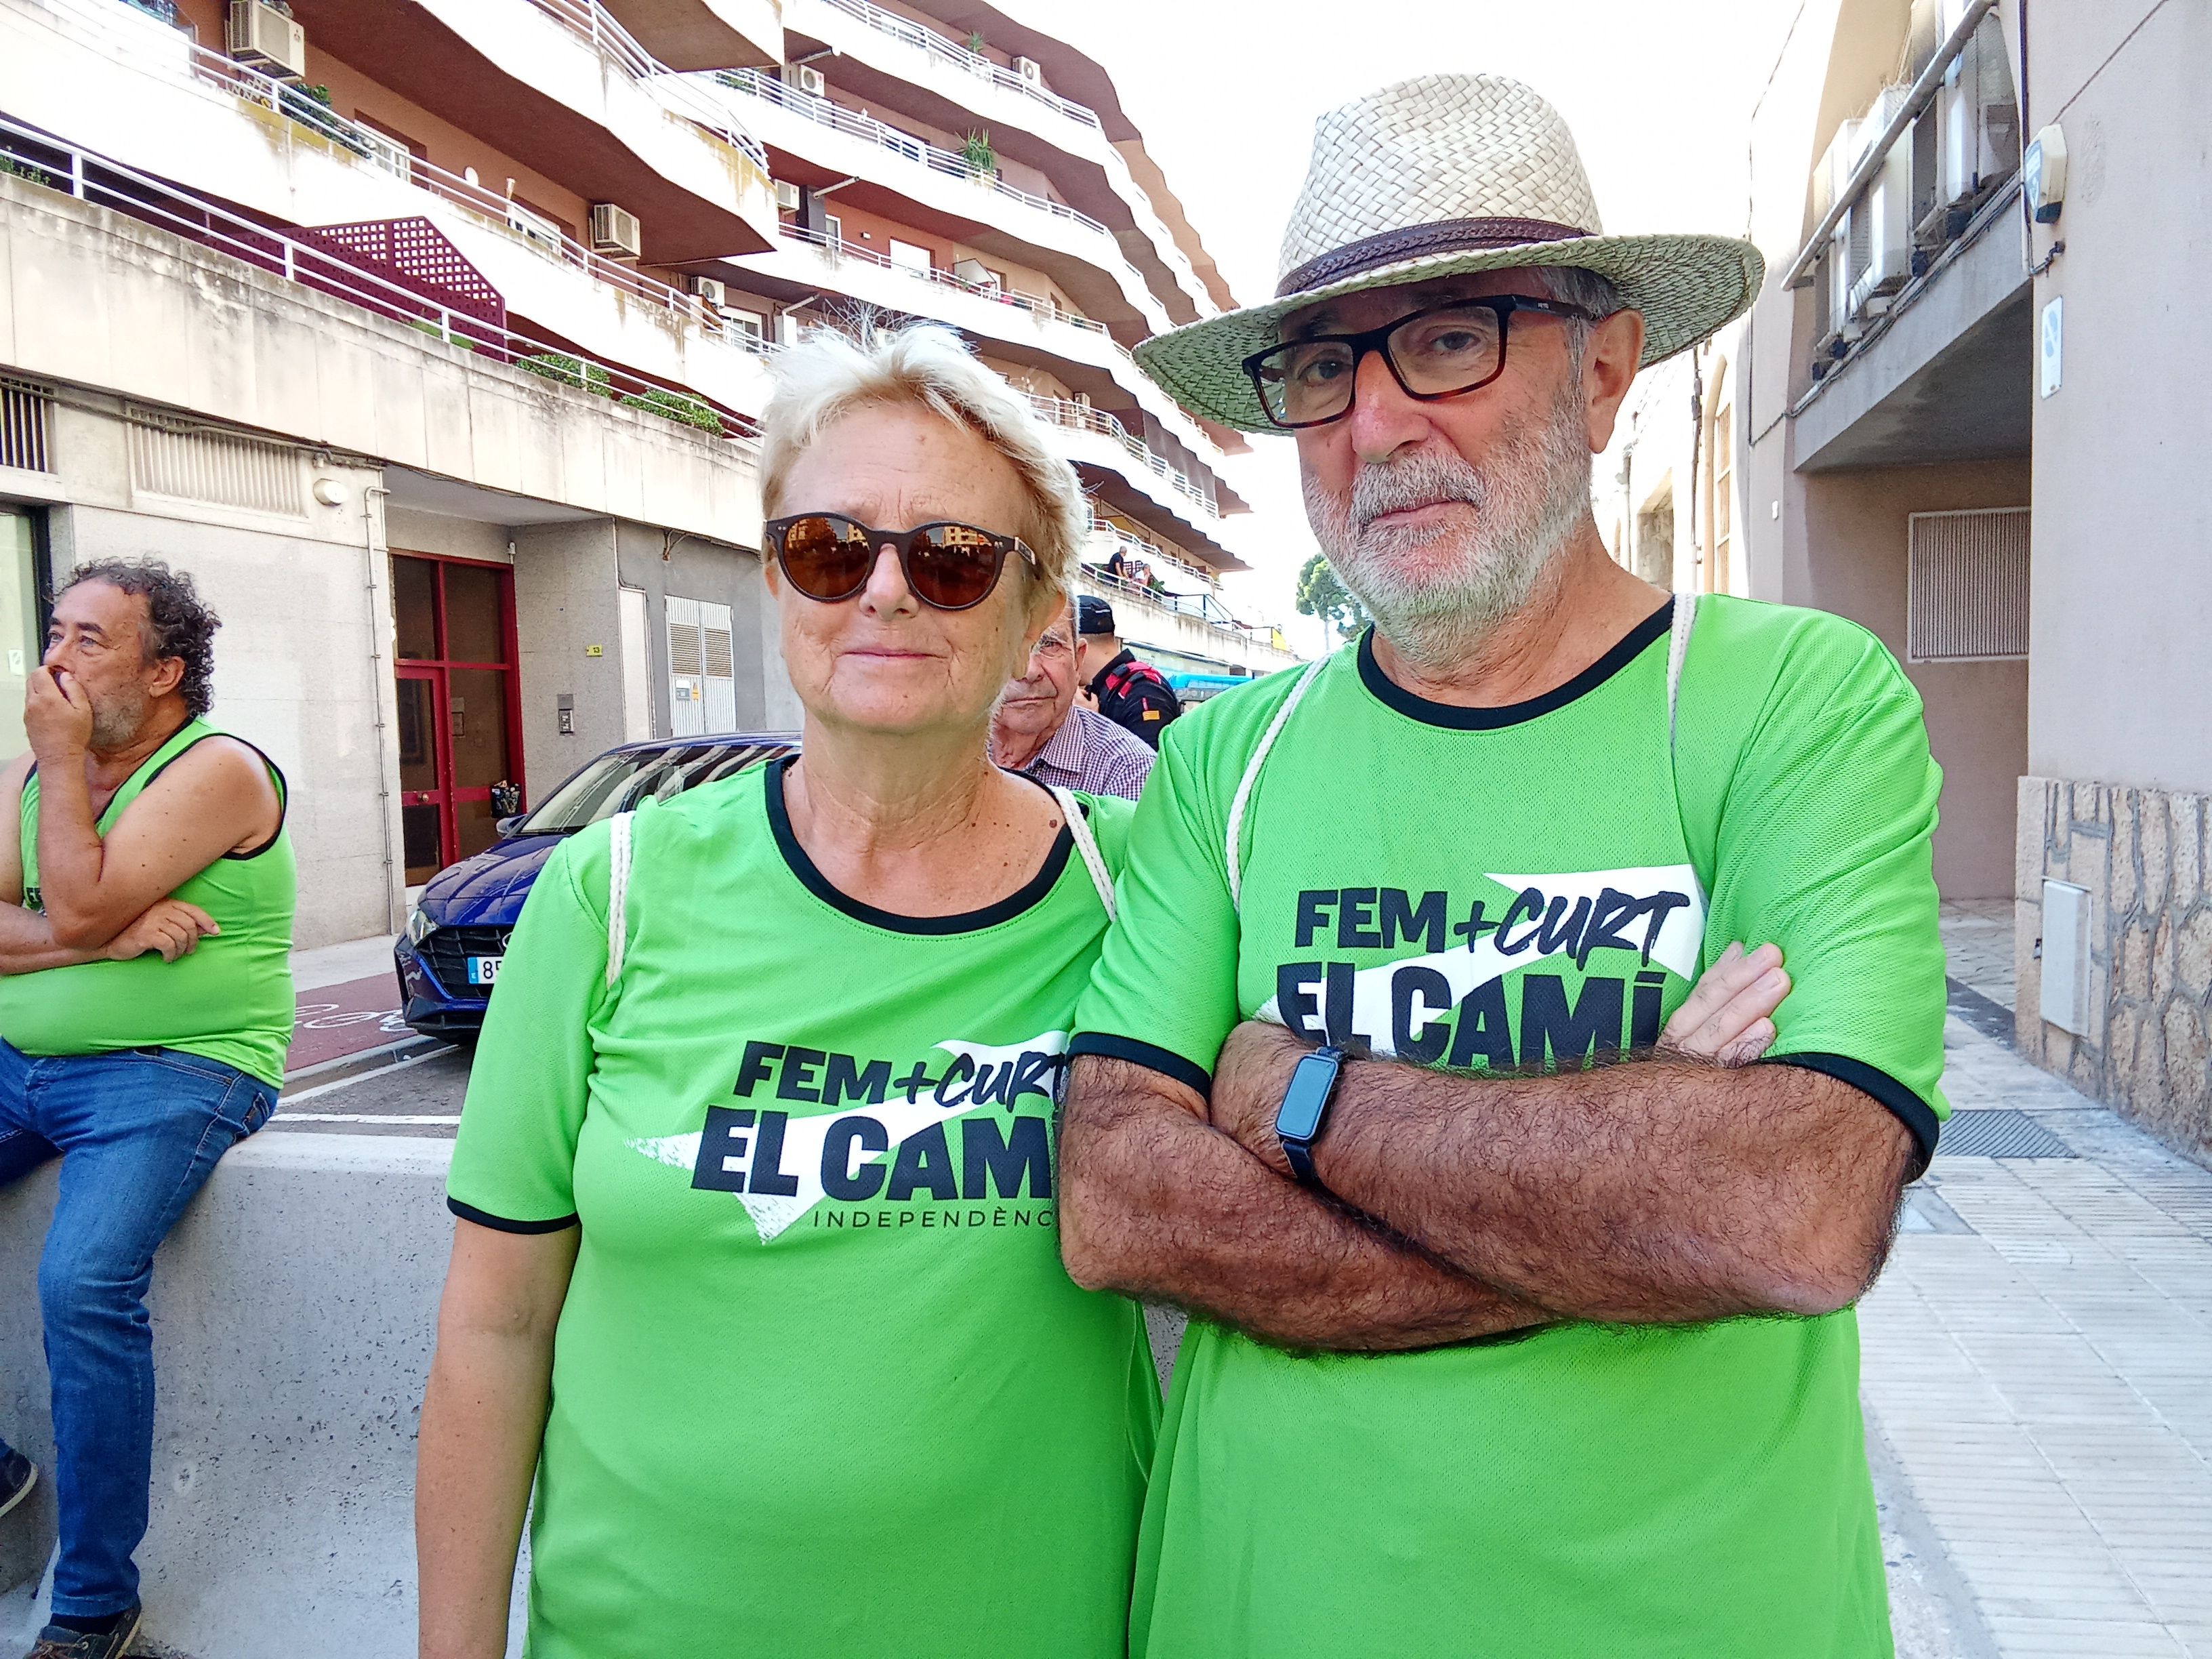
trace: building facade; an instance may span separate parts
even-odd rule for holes
[[[0,727],[15,730],[51,580],[94,556],[157,555],[193,572],[222,616],[216,717],[267,749],[293,780],[304,945],[391,931],[415,887],[608,745],[627,738],[797,725],[760,576],[757,429],[771,355],[807,325],[873,316],[945,323],[1036,399],[1095,495],[1094,584],[1121,600],[1125,631],[1171,665],[1252,672],[1288,659],[1221,606],[1217,576],[1243,563],[1243,504],[1216,470],[1242,444],[1189,419],[1136,373],[1127,347],[1229,298],[1096,64],[982,6],[934,15],[842,0],[0,0]]]
[[[1725,457],[1734,497],[1723,520],[1744,592],[1851,616],[1894,650],[1920,692],[1945,784],[1935,862],[1945,898],[2010,909],[2016,941],[2015,1038],[2024,1053],[2201,1152],[2212,1149],[2207,1026],[2212,996],[2212,913],[2203,877],[2212,750],[2201,647],[2212,615],[2212,489],[2201,459],[2212,447],[2212,406],[2197,366],[2212,335],[2203,306],[2212,156],[2203,140],[2201,88],[2212,64],[2212,14],[2167,0],[1812,0],[1759,98],[1751,130],[1751,231],[1769,261],[1767,288],[1705,385],[1734,406]]]

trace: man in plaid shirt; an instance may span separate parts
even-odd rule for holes
[[[995,763],[1049,785],[1132,799],[1137,799],[1157,757],[1153,750],[1115,721],[1076,701],[1076,656],[1070,612],[1065,606],[1040,636],[1024,676],[1010,682],[994,717],[991,745]]]

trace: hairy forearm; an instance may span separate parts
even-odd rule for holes
[[[447,1328],[441,1332],[424,1400],[419,1437],[416,1520],[422,1659],[496,1659],[506,1651],[510,1600],[520,1539],[548,1412],[551,1358],[550,1332],[513,1334]]]
[[[1316,1165],[1330,1189],[1452,1267],[1563,1318],[1629,1322],[1694,1322],[1753,1313],[1821,1314],[1848,1304],[1862,1293],[1884,1258],[1912,1146],[1905,1127],[1866,1094],[1818,1073],[1780,1064],[1729,1070],[1684,1060],[1650,1059],[1543,1078],[1477,1079],[1384,1060],[1347,1065]]]
[[[1086,1286],[1174,1303],[1279,1346],[1300,1350],[1392,1352],[1465,1341],[1543,1323],[1547,1316],[1457,1273],[1290,1182],[1160,1090],[1180,1087],[1128,1062],[1085,1056],[1076,1063],[1061,1138],[1061,1243],[1071,1274]]]
[[[0,976],[14,975],[104,959],[104,951],[64,946],[56,942],[47,918],[18,905],[0,903]]]
[[[42,900],[57,939],[70,945],[97,949],[118,934],[143,905],[137,904],[120,915],[102,892],[106,849],[93,813],[82,757],[76,763],[40,768],[37,845]]]

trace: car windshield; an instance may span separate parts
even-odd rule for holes
[[[664,799],[696,786],[729,776],[750,766],[790,751],[787,743],[705,740],[648,750],[618,751],[602,756],[528,815],[517,834],[568,834],[651,799]]]

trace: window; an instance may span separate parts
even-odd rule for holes
[[[822,235],[833,245],[842,243],[842,220],[838,216],[824,214],[822,220]]]
[[[924,274],[929,273],[933,268],[933,259],[929,248],[893,238],[889,240],[889,255],[891,264],[896,267]]]
[[[2025,659],[2028,647],[2031,509],[2014,508],[1914,514],[1909,519],[1908,657],[1915,662]]]

